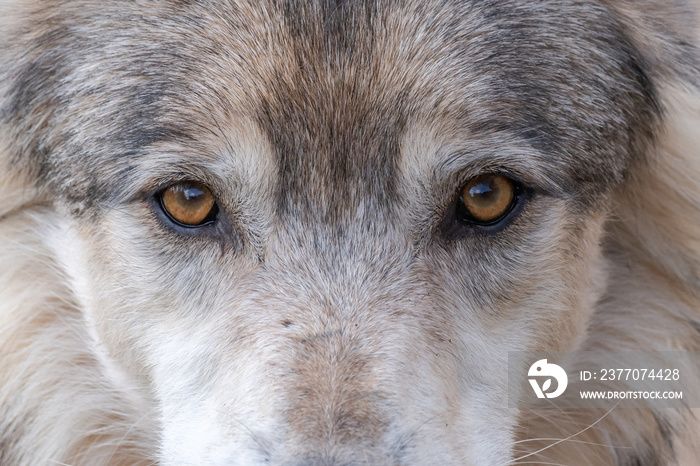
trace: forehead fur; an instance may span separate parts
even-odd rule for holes
[[[160,150],[182,153],[178,167],[185,173],[206,162],[219,147],[236,144],[229,129],[241,120],[251,121],[265,139],[278,171],[278,209],[308,208],[331,222],[363,204],[371,211],[391,206],[400,180],[401,140],[407,133],[426,126],[446,144],[494,138],[524,144],[562,190],[580,198],[623,177],[630,158],[648,142],[658,109],[655,90],[644,62],[610,8],[593,1],[498,1],[443,2],[307,1],[219,2],[156,2],[146,10],[140,3],[73,1],[43,6],[27,15],[27,27],[19,28],[9,42],[25,52],[13,54],[11,45],[4,51],[7,67],[1,115],[16,166],[33,174],[43,186],[70,202],[87,202],[79,209],[144,187],[129,184],[143,159]]]

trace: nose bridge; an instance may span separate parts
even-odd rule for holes
[[[395,305],[387,290],[397,288],[397,284],[406,278],[408,249],[378,237],[338,236],[318,247],[318,232],[307,231],[304,238],[284,243],[276,267],[276,277],[272,278],[288,327],[284,328],[287,352],[283,363],[286,367],[284,420],[287,425],[294,457],[304,457],[309,451],[327,460],[304,464],[351,464],[356,452],[368,455],[376,454],[391,422],[392,389],[385,362],[381,358],[390,335],[390,328],[385,317]],[[378,460],[376,464],[386,464],[386,459]]]
[[[315,333],[299,340],[296,345],[295,357],[290,361],[289,408],[286,412],[286,420],[295,443],[308,451],[314,451],[329,458],[348,455],[348,449],[371,451],[373,446],[384,436],[388,417],[384,411],[388,398],[380,381],[376,376],[376,354],[372,354],[371,343],[361,335],[347,327]]]
[[[353,307],[371,305],[367,301],[382,294],[380,290],[407,278],[407,273],[415,255],[409,238],[389,221],[371,221],[358,214],[357,218],[329,223],[315,219],[299,217],[281,220],[266,249],[266,264],[275,276],[272,281],[278,284],[277,288],[284,298],[299,296],[297,292],[285,288],[302,288],[303,294],[309,300],[322,302],[325,307],[332,306],[338,311],[351,311]]]

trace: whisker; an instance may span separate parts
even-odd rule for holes
[[[516,462],[522,459],[535,455],[539,453],[547,450],[561,443],[569,440],[587,431],[592,428],[600,422],[606,417],[618,406],[620,402],[618,402],[597,420],[585,428],[576,433],[569,436],[563,439],[561,439],[551,444],[536,451],[519,457],[514,459],[513,461]]]
[[[508,463],[511,465],[535,464],[542,465],[566,466],[569,466],[561,463],[550,462],[536,461],[538,462],[530,461],[526,461],[528,462],[524,462]]]
[[[112,460],[117,449],[122,445],[124,441],[127,437],[134,429],[138,424],[158,409],[155,407],[146,412],[145,414],[135,421],[123,435],[115,444],[111,454],[106,464],[110,464]]]
[[[565,441],[596,446],[600,446],[616,448],[625,449],[634,449],[630,446],[624,446],[608,444],[572,439],[560,438],[533,438],[529,439],[520,440],[513,443],[518,444],[529,442],[538,441]]]
[[[47,458],[48,461],[53,464],[61,466],[73,466],[73,465],[66,463],[61,462],[57,460],[55,460],[51,458]]]

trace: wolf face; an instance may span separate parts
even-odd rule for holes
[[[5,184],[27,194],[0,210],[6,237],[31,234],[64,287],[62,310],[73,317],[64,341],[80,355],[81,378],[66,381],[65,394],[96,384],[113,397],[91,410],[108,415],[103,438],[85,426],[65,442],[35,437],[47,392],[30,393],[23,405],[16,390],[0,388],[0,407],[11,414],[0,421],[0,457],[27,465],[36,459],[26,445],[36,439],[43,457],[73,463],[157,461],[164,464],[464,465],[507,464],[522,454],[516,440],[532,437],[518,411],[505,406],[507,351],[584,349],[595,345],[596,323],[618,271],[607,250],[615,247],[608,221],[638,170],[658,145],[664,122],[660,80],[689,80],[697,53],[690,40],[680,43],[693,21],[671,6],[657,16],[678,35],[649,44],[635,35],[630,11],[600,1],[524,2],[68,2],[22,5],[17,20],[6,21],[1,125]],[[670,458],[672,449],[656,427],[643,424],[634,435],[610,429],[633,454],[604,441],[590,463]],[[179,221],[164,196],[186,186],[213,197],[200,225]],[[469,210],[468,200],[494,188],[482,179],[499,180],[513,192],[495,218],[483,222]],[[34,349],[12,341],[0,347],[29,354]],[[21,301],[0,309],[4,322]],[[49,324],[12,317],[27,328]],[[46,349],[42,365],[62,357]],[[656,452],[634,448],[658,441]],[[21,362],[6,362],[8,377]],[[682,328],[690,329],[696,316],[689,315]],[[57,383],[70,377],[55,369]],[[671,65],[657,72],[662,59]]]

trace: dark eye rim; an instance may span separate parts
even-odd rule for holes
[[[459,191],[459,199],[457,205],[458,213],[458,217],[467,222],[481,226],[489,226],[497,224],[504,220],[516,206],[519,197],[522,193],[524,187],[518,181],[506,176],[498,174],[486,174],[484,175],[498,176],[502,176],[512,183],[513,189],[513,198],[510,204],[503,214],[493,220],[485,221],[473,217],[467,208],[463,198],[462,193],[465,188],[461,187]]]
[[[449,229],[454,234],[478,233],[489,234],[496,233],[508,227],[517,217],[523,209],[528,199],[533,195],[533,190],[518,179],[509,174],[494,172],[492,173],[482,173],[477,176],[491,175],[496,176],[502,176],[509,180],[513,184],[514,194],[510,205],[506,211],[500,216],[493,220],[485,222],[477,219],[470,215],[468,210],[462,198],[462,192],[465,186],[475,177],[471,177],[457,189],[453,203],[453,207],[450,209],[451,215],[448,215],[448,222],[452,225]]]
[[[171,183],[158,191],[154,196],[157,202],[158,207],[160,211],[167,220],[175,226],[189,230],[199,229],[204,227],[211,226],[217,223],[219,212],[218,202],[216,200],[216,196],[214,196],[214,202],[207,216],[199,223],[195,225],[185,224],[179,221],[172,216],[164,204],[163,195],[169,188],[176,184],[190,182],[195,182],[190,180],[184,180],[175,183]],[[199,182],[196,183],[202,184],[211,190],[207,185]]]

